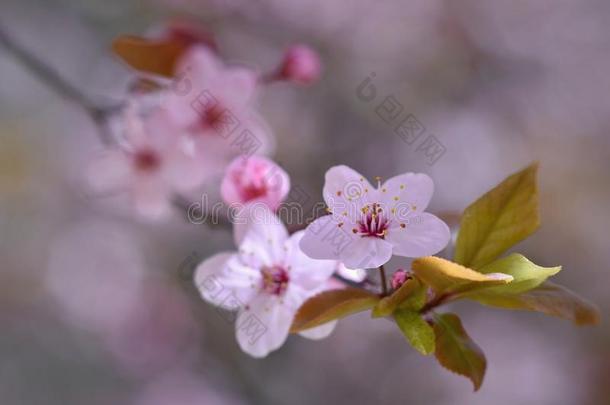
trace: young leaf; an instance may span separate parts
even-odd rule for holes
[[[333,320],[345,317],[349,315],[369,309],[375,306],[380,299],[378,296],[361,289],[348,287],[343,289],[333,290],[323,292],[307,300],[299,309],[293,321],[290,331],[296,333],[318,326]]]
[[[152,40],[135,36],[120,36],[113,41],[112,46],[113,52],[132,68],[142,71],[168,77],[172,77],[175,73],[175,67],[178,60],[188,46],[184,41],[178,41],[169,39],[165,40]]]
[[[455,292],[478,287],[485,287],[506,284],[512,282],[512,276],[500,273],[483,274],[455,263],[448,260],[433,256],[429,256],[416,259],[412,262],[412,269],[419,278],[425,283],[431,286],[434,291],[438,294],[446,292]]]
[[[399,289],[395,291],[389,296],[382,298],[372,310],[372,318],[383,317],[391,315],[399,306],[411,309],[415,311],[419,310],[425,303],[425,286],[416,278],[411,278],[404,283]]]
[[[600,317],[599,311],[595,305],[562,286],[547,281],[536,288],[521,294],[502,294],[482,292],[473,297],[468,297],[486,305],[506,309],[537,311],[548,315],[555,316],[573,321],[577,325],[593,325],[599,323]]]
[[[502,273],[511,275],[514,280],[510,283],[505,285],[487,288],[481,293],[488,294],[498,294],[507,293],[518,294],[532,289],[537,287],[544,282],[547,278],[556,274],[561,270],[561,266],[553,267],[545,267],[537,266],[522,255],[518,254],[512,254],[504,258],[499,259],[483,267],[479,271],[484,274],[493,273]]]
[[[483,381],[486,369],[486,359],[481,349],[468,335],[464,329],[458,316],[454,314],[449,313],[435,316],[433,326],[436,339],[436,348],[435,355],[440,364],[451,371],[466,377],[472,381],[475,392],[479,389]]]
[[[398,326],[409,343],[417,350],[424,355],[428,355],[434,352],[435,348],[435,337],[433,328],[426,322],[418,312],[406,309],[399,309],[392,314]]]
[[[534,232],[539,227],[538,199],[536,177],[538,166],[536,162],[523,170],[512,175],[477,200],[464,211],[457,240],[454,261],[470,268],[477,269],[489,263],[509,248]]]

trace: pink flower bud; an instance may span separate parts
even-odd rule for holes
[[[292,45],[286,52],[281,66],[277,78],[290,81],[300,84],[307,85],[317,81],[321,72],[321,64],[318,53],[311,48],[305,45]]]
[[[275,211],[287,195],[290,189],[290,182],[288,174],[278,165],[269,159],[259,156],[252,156],[250,157],[237,157],[228,167],[221,185],[221,194],[225,203],[230,204],[239,203],[243,204],[253,202],[260,202],[266,204],[270,210]]]
[[[407,280],[411,279],[411,276],[409,272],[403,269],[398,269],[392,276],[391,283],[392,289],[396,290],[400,288]]]

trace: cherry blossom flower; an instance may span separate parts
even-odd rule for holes
[[[450,238],[450,232],[448,226],[434,215],[424,212],[433,194],[433,181],[425,174],[406,173],[392,178],[381,184],[381,179],[377,178],[378,187],[374,188],[363,176],[347,166],[335,166],[328,170],[326,174],[323,196],[330,214],[318,219],[308,226],[300,245],[305,254],[315,259],[337,260],[343,262],[347,268],[371,268],[380,266],[388,262],[393,254],[408,257],[417,257],[435,254],[446,246]]]
[[[258,76],[253,70],[243,67],[226,66],[212,50],[202,45],[192,45],[181,58],[177,65],[177,73],[176,82],[172,85],[173,91],[169,91],[164,105],[174,121],[178,126],[187,130],[195,142],[197,150],[205,154],[212,154],[228,159],[241,154],[250,155],[254,153],[262,154],[269,152],[272,148],[271,130],[262,117],[257,114],[253,107],[258,80]]]
[[[236,333],[238,343],[242,350],[255,357],[264,357],[281,346],[286,340],[294,317],[299,307],[310,297],[331,287],[329,281],[337,265],[335,261],[311,259],[300,250],[299,243],[303,235],[303,230],[289,236],[285,227],[275,215],[269,213],[270,220],[265,221],[253,220],[246,224],[236,224],[235,228],[246,227],[235,233],[239,248],[238,252],[227,252],[214,255],[199,265],[195,274],[195,281],[203,298],[210,303],[228,310],[237,310]],[[333,331],[335,321],[300,333],[307,338],[318,339],[325,337]]]
[[[174,193],[188,192],[202,184],[208,171],[204,160],[195,155],[186,137],[181,137],[162,108],[155,109],[142,116],[135,101],[128,106],[122,118],[124,134],[118,144],[104,151],[91,161],[86,171],[86,177],[93,192],[103,194],[127,193],[137,212],[144,217],[151,219],[158,219],[167,216],[171,209],[171,199]]]
[[[272,161],[266,158],[258,156],[252,156],[250,157],[237,157],[229,166],[226,170],[225,175],[221,184],[221,194],[225,203],[230,204],[239,203],[243,204],[251,202],[263,202],[270,210],[275,211],[286,197],[290,189],[290,180],[288,174],[278,165]]]
[[[287,51],[277,75],[279,79],[291,81],[300,84],[307,85],[317,81],[320,76],[321,70],[321,65],[319,57],[316,51],[305,45],[293,45]]]

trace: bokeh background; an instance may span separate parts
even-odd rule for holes
[[[322,55],[325,71],[320,83],[304,89],[280,83],[266,88],[259,106],[278,137],[275,157],[313,201],[320,199],[324,172],[332,165],[345,163],[372,177],[418,170],[430,174],[437,184],[431,211],[458,214],[467,204],[508,175],[537,159],[541,164],[540,178],[542,227],[517,249],[540,265],[564,265],[556,280],[599,304],[603,324],[579,329],[567,322],[533,313],[494,310],[463,302],[450,308],[460,313],[466,329],[486,353],[490,365],[482,389],[475,394],[469,381],[453,374],[411,349],[391,322],[371,321],[366,314],[342,320],[334,334],[319,343],[292,336],[282,349],[259,361],[240,353],[227,317],[200,299],[190,279],[193,265],[212,253],[233,248],[230,232],[188,223],[180,211],[166,224],[142,223],[122,206],[88,196],[82,186],[82,168],[91,155],[101,148],[94,124],[81,108],[56,94],[2,47],[0,53],[0,401],[3,405],[58,404],[116,405],[265,404],[607,404],[610,397],[610,327],[606,319],[609,307],[610,107],[610,3],[603,0],[474,1],[424,0],[395,1],[337,0],[191,0],[163,1],[1,0],[0,25],[21,46],[42,59],[92,99],[104,102],[120,98],[133,74],[109,53],[109,42],[118,34],[151,32],[173,17],[188,17],[213,31],[224,54],[231,60],[269,71],[291,42],[312,44]],[[434,164],[415,144],[408,145],[376,113],[377,104],[391,95],[440,142],[445,152]],[[368,103],[357,96],[356,88],[373,73],[378,98]],[[396,260],[390,268],[409,266],[407,261]]]

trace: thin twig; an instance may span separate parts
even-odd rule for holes
[[[98,106],[94,103],[78,89],[67,81],[57,72],[33,54],[29,52],[11,37],[1,25],[0,27],[0,44],[46,85],[64,98],[73,102],[81,107],[89,116],[93,121],[99,130],[100,138],[103,143],[108,144],[112,141],[105,130],[104,132],[107,117],[117,109],[117,106],[103,107]]]
[[[379,270],[381,281],[382,290],[382,294],[383,296],[387,296],[388,294],[387,282],[386,278],[385,269],[383,265],[381,265],[380,267],[379,265]]]

